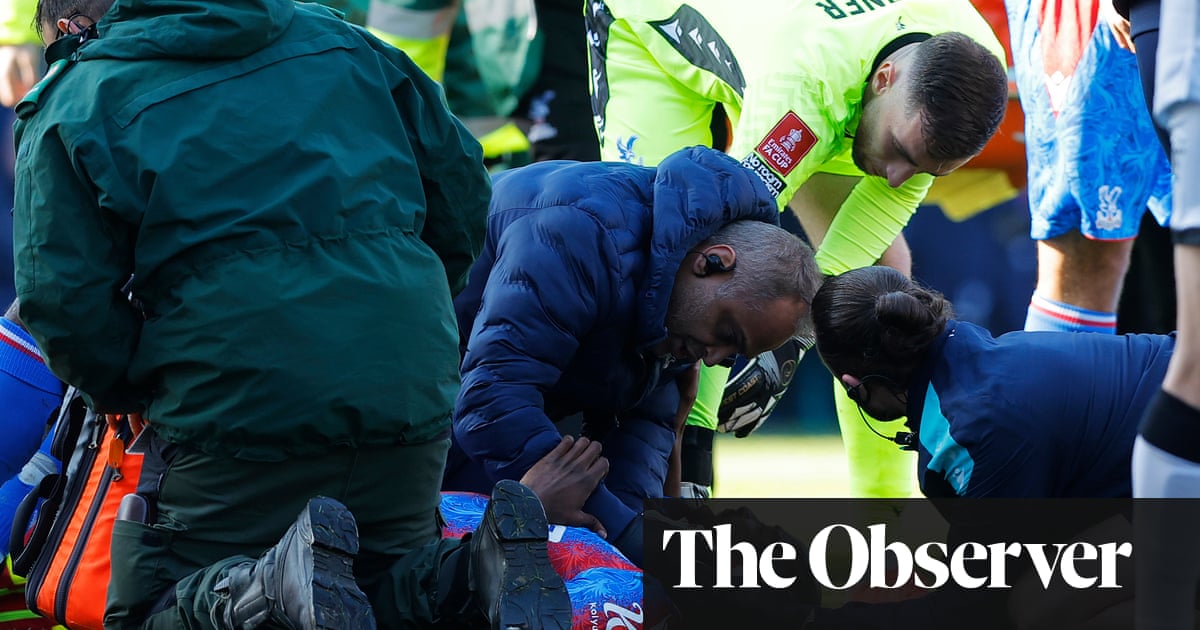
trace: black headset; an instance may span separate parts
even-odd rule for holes
[[[734,271],[737,262],[727,267],[717,254],[703,254],[705,261],[704,275],[708,275],[716,273],[728,273]],[[694,252],[699,254],[702,252]]]
[[[863,377],[858,384],[847,389],[847,395],[856,404],[860,416],[869,430],[879,437],[899,445],[903,451],[916,451],[918,447],[918,436],[915,432],[899,431],[893,437],[889,437],[873,427],[863,412],[862,406],[868,397],[864,395],[863,387],[868,379],[874,378],[880,380],[888,381],[892,387],[898,387],[894,380],[882,375],[871,374]]]

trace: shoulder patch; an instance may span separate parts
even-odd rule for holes
[[[778,198],[782,193],[786,187],[786,183],[775,172],[771,170],[758,154],[753,152],[741,161],[741,165],[753,171],[764,183],[774,197]]]
[[[755,152],[769,165],[783,176],[787,176],[817,143],[818,139],[807,124],[794,112],[789,111],[757,146]]]

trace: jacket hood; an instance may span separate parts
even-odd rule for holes
[[[243,57],[261,49],[277,39],[289,25],[297,7],[292,0],[117,0],[97,24],[99,38],[80,47],[79,54],[80,59],[102,58],[125,59],[222,59]]]
[[[638,330],[652,332],[641,347],[659,342],[666,334],[664,321],[676,274],[687,253],[728,223],[737,220],[757,220],[779,225],[779,211],[775,199],[758,176],[724,153],[702,147],[691,147],[670,155],[658,165],[653,186],[653,217],[649,263],[640,295],[643,301],[639,313]]]

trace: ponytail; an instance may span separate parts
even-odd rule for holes
[[[951,305],[940,293],[918,286],[898,271],[888,267],[877,266],[853,270],[827,280],[814,297],[812,311],[818,351],[827,367],[837,375],[848,373],[854,375],[879,374],[903,383],[923,359],[930,345],[940,335],[952,313]]]

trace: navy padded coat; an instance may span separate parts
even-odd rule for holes
[[[544,162],[496,175],[483,252],[471,270],[467,288],[454,300],[463,343],[462,388],[457,400],[445,489],[487,492],[498,479],[518,479],[561,440],[554,423],[571,414],[583,413],[585,435],[602,440],[611,471],[585,505],[614,538],[641,510],[642,498],[660,497],[674,438],[672,423],[680,397],[674,377],[689,367],[656,357],[650,349],[666,337],[665,318],[676,273],[686,254],[729,221],[744,219],[778,223],[778,212],[772,196],[755,175],[721,152],[694,146],[671,155],[656,168],[619,163]]]

